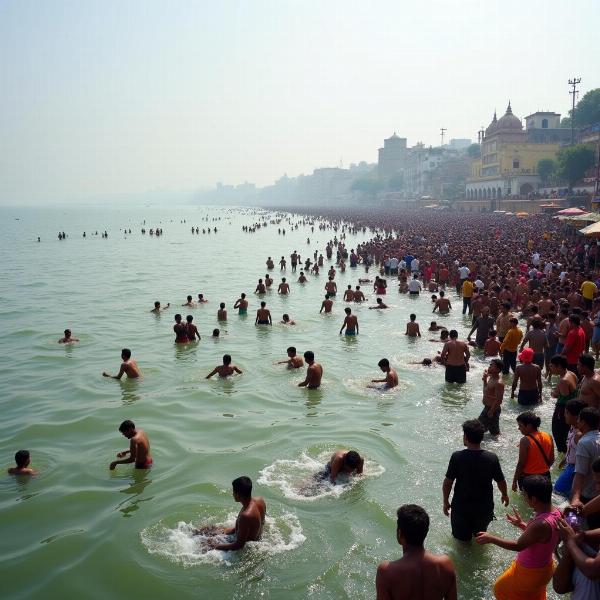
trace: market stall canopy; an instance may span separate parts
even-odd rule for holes
[[[582,215],[586,213],[587,212],[579,208],[573,207],[565,209],[558,211],[557,215],[571,216]]]
[[[573,216],[562,216],[558,217],[561,221],[582,222],[596,222],[600,221],[600,213],[589,212],[591,213],[585,213],[581,215]]]
[[[525,217],[529,216],[529,213],[522,211],[516,213],[516,216],[521,217]]]
[[[600,236],[600,222],[596,222],[583,228],[584,229],[579,230],[579,232],[587,236]]]

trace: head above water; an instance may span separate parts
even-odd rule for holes
[[[352,469],[356,469],[360,466],[361,462],[361,458],[358,452],[352,450],[345,453],[343,460],[345,466]]]
[[[309,363],[313,362],[314,360],[314,353],[311,351],[305,351],[304,354],[304,359]]]
[[[382,358],[378,363],[379,368],[385,371],[389,370],[390,366],[389,360],[386,358]]]
[[[464,438],[469,443],[478,445],[482,442],[484,435],[485,431],[484,427],[480,421],[476,419],[472,419],[464,422],[462,426]]]
[[[135,434],[135,424],[130,420],[125,420],[120,424],[119,428],[119,432],[121,432],[125,437],[130,438]]]
[[[131,350],[127,348],[123,348],[121,352],[121,358],[125,361],[130,359],[132,354]]]
[[[231,355],[227,354],[225,354],[222,359],[223,361],[223,365],[227,366],[227,365],[231,364],[232,360],[232,359]]]
[[[27,467],[30,462],[30,452],[27,450],[20,450],[15,453],[15,462],[18,468],[22,468]]]
[[[242,476],[237,478],[232,481],[232,485],[233,493],[235,498],[246,499],[251,498],[252,490],[252,482],[250,478],[246,476]]]
[[[400,544],[422,548],[429,530],[430,521],[427,512],[420,506],[413,504],[408,504],[400,507],[397,512],[397,538]]]

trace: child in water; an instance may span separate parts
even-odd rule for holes
[[[36,471],[29,467],[30,462],[30,452],[27,450],[18,450],[15,455],[15,459],[16,467],[12,467],[7,470],[10,475],[35,475]]]

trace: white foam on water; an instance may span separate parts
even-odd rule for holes
[[[286,498],[297,500],[312,501],[328,497],[338,497],[353,488],[364,477],[380,477],[385,471],[385,467],[366,459],[362,476],[352,476],[340,475],[336,484],[332,484],[328,478],[315,478],[315,475],[323,471],[331,457],[332,451],[327,450],[322,452],[317,457],[313,457],[304,452],[299,459],[279,459],[261,470],[257,482],[262,485],[279,488]]]
[[[142,542],[150,554],[155,554],[187,567],[205,564],[222,565],[231,566],[237,553],[212,549],[207,545],[207,541],[211,536],[200,534],[194,534],[196,527],[192,523],[181,521],[174,527],[168,527],[160,522],[141,531],[140,536]],[[262,537],[260,541],[247,543],[243,552],[257,553],[261,555],[270,556],[293,550],[301,545],[305,540],[300,522],[295,514],[287,512],[275,517],[266,516]],[[227,518],[227,522],[216,525],[224,527],[233,527],[237,514],[231,513]],[[231,541],[231,536],[217,536],[223,542]]]

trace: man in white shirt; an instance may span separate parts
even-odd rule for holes
[[[393,275],[397,275],[398,273],[398,269],[399,261],[396,257],[392,257],[390,260],[390,274]]]
[[[406,261],[403,259],[402,258],[399,262],[398,266],[399,270],[406,269]]]
[[[417,274],[415,273],[412,280],[409,281],[408,286],[409,294],[412,295],[419,295],[420,291],[422,290],[422,286],[421,282],[417,279]]]
[[[420,263],[418,259],[419,258],[414,258],[411,262],[411,272],[414,273],[418,272],[419,271]]]
[[[478,277],[475,281],[474,284],[477,289],[478,292],[481,292],[485,287],[485,285],[483,281]]]
[[[470,270],[463,262],[458,269],[459,276],[459,280],[456,285],[456,292],[460,295],[462,290],[462,286],[464,282],[468,277],[470,273]]]

